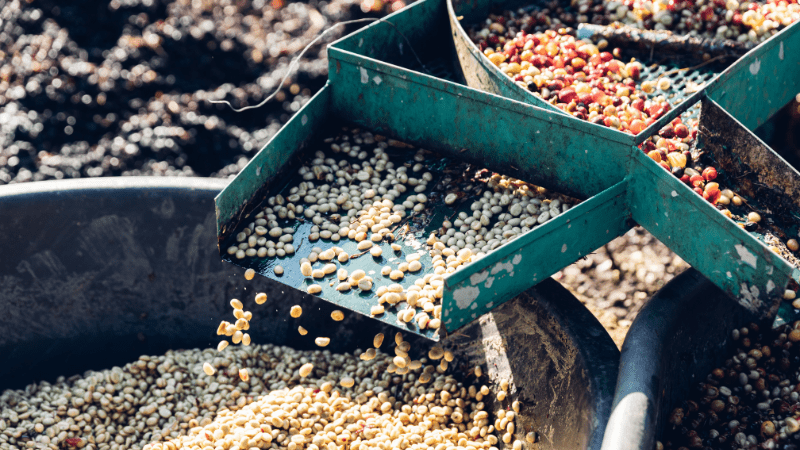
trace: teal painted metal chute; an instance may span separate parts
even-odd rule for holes
[[[231,257],[225,249],[238,244],[234,238],[267,197],[284,191],[302,159],[319,150],[325,131],[343,125],[362,129],[438,153],[442,165],[468,163],[516,178],[580,200],[579,204],[443,277],[440,317],[443,329],[450,334],[637,225],[642,225],[742,306],[761,317],[788,316],[794,312],[780,302],[785,289],[800,281],[798,267],[772,250],[763,232],[784,236],[796,232],[796,194],[798,174],[751,132],[800,91],[800,25],[792,25],[730,64],[675,72],[671,97],[673,108],[636,136],[574,118],[521,88],[499,71],[468,39],[461,24],[477,21],[502,1],[451,2],[423,0],[329,46],[329,82],[254,158],[216,199],[219,247],[223,258],[304,292],[313,281],[301,275],[299,261],[316,244],[323,249],[338,246],[351,255],[358,253],[354,241],[308,243],[311,224],[295,223],[294,238],[303,241],[296,253],[283,258]],[[698,150],[720,164],[720,177],[767,215],[761,234],[747,231],[654,161],[641,148],[643,142],[680,115],[699,115]],[[432,195],[422,224],[403,236],[421,243],[459,209]],[[319,297],[367,316],[379,297],[373,293],[341,293],[325,278]],[[436,340],[441,334],[398,320],[398,309],[390,308],[376,319]],[[348,270],[380,271],[383,264],[364,257],[348,262]],[[656,79],[677,66],[668,64],[648,65],[643,78]],[[429,255],[423,255],[421,277],[433,270]],[[689,81],[703,86],[686,95],[680,89]],[[601,33],[609,31],[587,27],[578,33]],[[276,276],[274,266],[281,265],[285,273]],[[407,289],[413,280],[407,279],[401,283]],[[748,161],[746,154],[762,155]]]

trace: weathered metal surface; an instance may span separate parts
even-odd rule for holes
[[[800,23],[794,23],[754,49],[723,72],[708,86],[707,95],[751,131],[765,122],[796,95],[800,90]]]
[[[548,277],[562,268],[583,257],[613,239],[625,233],[631,227],[627,210],[626,188],[627,182],[623,181],[573,208],[568,213],[551,220],[530,233],[506,244],[480,260],[480,264],[472,264],[452,274],[445,279],[442,320],[449,331],[459,328]]]
[[[514,439],[524,440],[527,432],[536,432],[540,438],[534,448],[559,450],[599,449],[611,404],[609,400],[617,377],[618,352],[609,336],[591,313],[563,287],[551,278],[497,308],[447,338],[446,343],[458,356],[454,364],[464,373],[478,365],[484,368],[483,383],[505,380],[510,382],[509,394],[521,404],[521,413],[517,418]],[[495,395],[483,398],[487,412],[507,408],[507,402],[498,402]]]
[[[217,197],[217,204],[238,205],[239,200],[228,200],[229,195],[251,200],[228,216],[236,220],[237,228],[221,225],[220,230],[238,230],[266,196],[284,192],[297,176],[291,171],[308,152],[323,149],[310,136],[320,134],[322,118],[337,118],[328,122],[349,121],[407,142],[424,143],[426,149],[435,150],[456,161],[494,162],[486,165],[498,171],[534,182],[549,168],[541,158],[542,153],[559,162],[559,151],[546,141],[548,135],[563,131],[559,125],[521,113],[535,108],[520,104],[521,111],[493,108],[507,115],[508,121],[528,121],[528,126],[541,126],[539,130],[529,130],[533,136],[541,134],[540,138],[521,149],[513,134],[494,133],[500,144],[507,148],[490,149],[491,136],[481,136],[483,126],[486,104],[499,99],[454,85],[463,95],[435,91],[428,95],[407,99],[394,89],[396,79],[388,76],[378,84],[374,80],[382,75],[368,72],[368,83],[382,88],[374,94],[392,100],[382,103],[368,88],[357,91],[351,87],[350,94],[331,95],[335,84],[330,84],[298,113],[253,160],[231,185]],[[463,271],[471,274],[486,268],[501,256],[525,247],[540,246],[558,236],[558,256],[544,259],[537,265],[542,273],[514,283],[513,287],[503,287],[508,280],[498,281],[493,290],[497,291],[490,301],[503,302],[625,231],[624,213],[617,198],[624,198],[624,188],[617,184],[611,197],[603,196],[584,207],[573,208],[544,225],[538,226],[522,237],[496,250],[497,257],[482,259],[467,266]],[[335,290],[335,283],[311,281],[300,274],[300,260],[315,246],[325,249],[338,245],[351,255],[359,254],[355,242],[347,240],[336,242],[325,241],[309,242],[311,223],[291,221],[280,225],[294,227],[295,254],[279,258],[253,258],[235,259],[224,250],[236,243],[233,236],[220,236],[220,250],[224,259],[240,266],[254,269],[258,274],[285,283],[287,287],[304,291],[314,282],[322,287],[321,298],[358,313],[369,315],[371,307],[378,303],[375,293],[341,293]],[[407,250],[417,252],[418,242],[424,241],[431,232],[440,228],[443,220],[462,210],[471,213],[466,203],[454,209],[443,204],[444,195],[430,196],[433,203],[423,225],[410,229],[401,244],[415,246]],[[404,259],[383,243],[384,256],[375,260],[368,253],[341,265],[350,272],[361,268],[368,274],[378,274],[382,266]],[[400,125],[388,128],[372,125],[391,123],[382,117],[383,111],[390,111],[394,100],[414,108],[416,117],[391,113],[387,115],[406,118]],[[396,309],[390,308],[377,320],[429,338],[435,338],[431,330],[420,330],[415,323],[408,324],[398,321]],[[457,126],[474,130],[453,141],[453,119],[443,121],[436,116],[457,104],[466,109],[457,113]],[[432,271],[430,256],[426,254],[421,259],[423,271],[398,282],[408,288],[416,278]],[[437,181],[443,167],[451,165],[445,159],[425,162]],[[601,159],[602,155],[587,149],[581,154],[587,164],[603,167],[591,158]],[[570,180],[586,196],[591,195],[590,184],[570,176]],[[455,319],[447,329],[452,330],[470,321],[466,316]],[[588,225],[594,222],[609,225],[601,231]],[[273,270],[276,265],[281,265],[285,272],[278,277]],[[573,227],[578,231],[579,239],[568,238]],[[281,155],[282,165],[274,165],[274,155]],[[262,182],[258,175],[270,173],[269,181]],[[485,101],[479,102],[470,98],[475,93]],[[599,186],[610,181],[604,179],[594,182]],[[339,77],[343,75],[348,64],[344,62]],[[360,77],[361,70],[354,67],[353,72]],[[562,251],[566,241],[570,251]],[[536,141],[544,141],[539,149]],[[559,169],[566,170],[566,162]]]
[[[758,211],[765,212],[784,224],[800,223],[800,173],[711,99],[703,100],[701,118],[699,124],[703,150],[709,154],[716,160],[718,168],[722,170],[727,178],[735,180],[738,194],[757,200]]]
[[[759,212],[762,217],[759,228],[753,235],[770,244],[775,244],[774,237],[783,242],[796,236],[800,222],[800,173],[711,99],[704,99],[700,121],[700,148],[712,157],[724,183],[735,185],[737,193],[748,201],[749,205]],[[797,315],[788,302],[782,303],[776,318],[776,326],[785,321],[796,320]],[[789,258],[793,258],[786,247],[778,250]]]
[[[584,198],[606,190],[621,180],[624,168],[619,161],[630,157],[632,137],[620,136],[522,103],[509,103],[501,98],[458,85],[376,62],[336,47],[358,48],[360,42],[382,45],[379,37],[391,34],[392,24],[376,23],[353,39],[342,40],[331,48],[331,83],[313,100],[259,153],[238,178],[246,179],[227,189],[217,199],[217,204],[240,208],[226,215],[240,222],[267,192],[278,192],[288,179],[272,155],[280,155],[284,166],[301,153],[302,146],[324,117],[335,117],[460,160],[475,162],[496,171]],[[494,285],[498,292],[491,301],[502,302],[589,252],[625,230],[624,214],[619,201],[607,204],[604,196],[586,208],[574,208],[552,221],[557,225],[539,226],[508,249],[501,248],[498,254],[523,244],[537,245],[539,232],[559,237],[558,257],[543,260],[540,274],[505,289],[503,280]],[[303,291],[308,283],[299,273],[299,258],[312,246],[304,240],[311,225],[301,224],[296,229],[295,242],[299,242],[295,256],[278,259],[247,258],[233,262]],[[322,298],[366,315],[376,302],[373,294],[341,294],[323,283]],[[382,265],[363,257],[347,263],[347,270],[378,271]],[[429,223],[416,237],[421,238],[440,225],[447,208],[439,204]],[[350,242],[315,244],[324,247],[339,245],[352,254],[358,253]],[[483,259],[464,269],[473,274],[484,268],[490,260]],[[389,311],[379,319],[398,327],[396,313]],[[582,237],[573,241],[565,238],[573,224]],[[587,226],[594,221],[609,224],[602,230]],[[272,269],[278,263],[284,268],[284,274],[276,277]],[[612,197],[623,197],[624,188],[617,186]],[[410,7],[422,10],[434,2]],[[265,182],[264,172],[278,182]],[[415,327],[401,324],[411,332],[420,332]],[[428,256],[422,258],[424,267],[430,267]],[[564,242],[570,242],[568,251],[561,252]],[[247,207],[243,207],[240,199],[249,199]],[[457,320],[458,326],[467,322],[464,318]],[[399,39],[393,44],[399,46],[406,41]],[[222,231],[227,220],[221,215]],[[564,149],[578,149],[567,155]],[[235,200],[226,199],[229,194],[237,196]],[[373,46],[361,45],[365,52]]]
[[[377,23],[330,47],[330,74],[335,104],[345,106],[339,113],[358,123],[393,134],[411,137],[416,143],[434,148],[444,143],[453,148],[469,148],[468,158],[475,157],[489,167],[526,167],[522,159],[538,169],[536,174],[513,173],[517,176],[585,199],[610,187],[609,180],[619,181],[622,166],[631,179],[629,200],[634,218],[741,302],[762,315],[774,314],[782,291],[795,269],[658,166],[633,146],[622,152],[615,144],[632,141],[637,144],[683,112],[695,107],[705,91],[697,91],[688,97],[672,97],[683,101],[636,138],[534,107],[526,107],[513,100],[502,101],[492,94],[486,94],[409,70],[395,64],[399,47],[367,48],[360,43],[375,41],[384,44],[379,36],[392,33],[388,25]],[[413,17],[415,30],[441,27],[441,7],[426,0],[409,7],[408,17]],[[548,122],[554,125],[546,134],[545,146],[532,132]],[[423,30],[410,44],[423,46],[428,37]],[[671,74],[673,85],[689,76],[683,71]],[[654,78],[665,76],[666,67],[658,66],[651,71]],[[443,137],[431,131],[449,126],[454,131]],[[593,152],[586,148],[586,140],[598,142]],[[699,82],[706,82],[714,75],[709,70]],[[405,11],[396,16],[399,29]],[[486,2],[469,3],[479,9]],[[486,117],[483,121],[474,121],[473,117]],[[354,91],[359,93],[356,99],[350,93]],[[526,151],[532,143],[535,150]],[[595,139],[605,139],[604,145]],[[672,197],[673,190],[680,198]]]
[[[291,221],[281,225],[295,228],[294,241],[295,253],[281,258],[262,258],[256,257],[239,260],[226,253],[225,249],[230,245],[235,245],[230,234],[232,230],[239,230],[243,223],[263,201],[267,196],[286,192],[288,184],[298,178],[294,170],[298,164],[291,164],[305,158],[307,145],[321,130],[330,129],[328,125],[339,121],[330,119],[337,116],[330,110],[330,86],[326,86],[308,103],[295,116],[251,161],[247,166],[216,199],[218,213],[220,252],[223,259],[242,267],[254,269],[258,274],[285,284],[288,289],[294,289],[305,293],[308,285],[316,283],[323,287],[320,298],[361,314],[370,315],[370,307],[377,304],[377,296],[372,292],[359,294],[352,292],[342,293],[335,290],[329,279],[323,282],[310,280],[300,274],[300,259],[307,256],[312,247],[318,246],[324,250],[338,245],[351,255],[359,254],[354,241],[344,240],[338,242],[324,241],[310,242],[308,238],[312,224],[304,221]],[[397,258],[387,244],[382,244],[385,257],[376,259],[367,254],[350,260],[341,266],[351,272],[360,269],[373,276],[384,265]],[[388,309],[378,320],[433,339],[432,330],[420,331],[414,323],[409,325],[398,321],[396,310]],[[442,216],[439,211],[438,222],[423,229],[413,230],[409,234],[424,241],[431,230],[441,226]],[[228,215],[236,222],[225,222],[219,211],[225,210],[219,205],[239,205],[239,209],[233,211]],[[426,254],[421,260],[425,268],[421,275],[431,271],[430,256]],[[276,265],[284,267],[284,274],[278,277],[273,270]],[[410,277],[400,283],[407,287],[413,282]],[[238,204],[240,198],[248,199],[244,205]],[[221,235],[219,230],[228,230],[228,236]],[[310,151],[317,151],[318,147],[308,147]],[[322,119],[328,122],[323,126]]]
[[[517,84],[490,61],[470,39],[463,25],[479,23],[484,20],[493,9],[513,9],[533,2],[516,0],[447,0],[447,8],[452,37],[467,84],[471,87],[557,112],[573,121],[584,122],[565,113],[556,107]],[[656,41],[649,48],[643,43],[646,37],[656,37],[649,35],[640,35],[639,44],[633,48],[623,48],[626,57],[634,56],[640,59],[644,66],[639,83],[649,80],[656,80],[669,72],[672,83],[669,89],[657,93],[667,97],[673,109],[667,113],[636,136],[636,144],[640,143],[679,115],[703,96],[706,84],[712,80],[723,63],[712,65],[703,64],[699,53],[678,56],[668,54],[664,55],[656,51],[654,45],[663,45]],[[591,128],[604,129],[621,136],[631,135],[599,125],[590,124]]]
[[[750,311],[763,317],[775,316],[784,291],[796,269],[734,222],[640,151],[631,164],[632,182],[630,186],[630,206],[633,219],[741,304]]]
[[[624,166],[618,162],[628,159],[634,137],[518,102],[508,101],[500,97],[426,75],[394,65],[390,56],[378,61],[366,55],[343,49],[358,49],[358,42],[370,42],[393,32],[390,25],[378,22],[328,47],[334,113],[350,121],[430,149],[452,154],[496,170],[575,197],[587,198],[606,189],[624,178]],[[427,16],[419,13],[437,2],[426,0],[414,4],[402,13],[416,14],[416,26],[431,28],[435,26]],[[420,33],[412,43],[421,48],[428,37]],[[399,49],[389,46],[382,49],[384,55],[395,55]],[[362,46],[363,53],[369,53],[367,46]]]
[[[696,100],[706,95],[702,88],[689,95],[673,93],[675,108],[638,136],[631,136],[515,100],[480,91],[431,75],[431,67],[439,67],[439,73],[451,74],[442,62],[455,53],[448,40],[437,39],[448,15],[444,3],[431,0],[423,0],[329,46],[329,85],[264,150],[276,160],[266,177],[255,169],[265,165],[260,163],[240,176],[251,179],[232,191],[239,197],[226,201],[228,218],[242,217],[242,203],[264,194],[256,190],[301,148],[305,138],[330,116],[433,151],[460,161],[466,161],[588,201],[560,217],[495,251],[486,257],[445,278],[445,327],[452,331],[624,232],[629,226],[626,218],[631,216],[750,311],[763,317],[775,315],[783,291],[791,279],[800,280],[799,272],[646,156],[635,146],[678,115],[696,107]],[[323,297],[356,311],[366,313],[373,300],[366,297],[343,296],[324,285]],[[713,74],[666,73],[664,65],[646,68],[651,77],[671,76],[674,85],[681,87],[687,78],[705,84]],[[306,282],[298,278],[291,260],[280,263],[287,271],[281,281],[301,290]],[[272,278],[272,262],[249,261],[244,264]],[[396,319],[390,312],[380,320],[396,326]],[[734,134],[748,141],[746,129]],[[488,0],[469,4],[478,7],[487,4]]]
[[[294,115],[281,130],[250,161],[219,195],[215,199],[217,223],[217,234],[220,242],[231,235],[243,218],[255,205],[266,189],[295,154],[294,151],[299,150],[316,129],[321,128],[328,118],[326,114],[331,89],[327,86],[321,89],[309,102],[303,110]]]
[[[651,53],[657,55],[661,58],[684,58],[688,55],[696,55],[706,53],[713,57],[729,56],[739,58],[756,45],[724,39],[713,39],[698,37],[686,34],[682,35],[677,35],[668,30],[644,30],[628,26],[607,26],[583,23],[578,26],[577,34],[578,38],[605,39],[613,46],[637,51],[644,54]]]

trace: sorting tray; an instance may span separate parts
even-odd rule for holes
[[[772,316],[777,312],[784,289],[800,277],[800,272],[786,261],[657,164],[638,148],[639,144],[654,134],[661,126],[651,127],[635,137],[511,99],[502,102],[491,94],[485,94],[457,83],[463,77],[455,76],[450,80],[439,79],[424,72],[432,61],[453,60],[457,55],[452,39],[441,38],[442,29],[447,29],[448,14],[444,3],[425,0],[387,18],[392,24],[376,23],[329,46],[329,74],[334,97],[343,97],[350,111],[358,111],[367,123],[402,131],[432,143],[442,139],[455,148],[473,142],[482,144],[473,147],[497,149],[484,155],[486,163],[499,161],[505,151],[530,148],[530,164],[540,168],[538,184],[585,198],[594,195],[615,184],[624,194],[626,205],[615,205],[612,212],[631,220],[623,228],[636,224],[643,226],[750,311],[762,316]],[[479,296],[476,302],[484,305],[489,302],[478,285],[492,275],[491,270],[502,270],[500,264],[488,271],[462,271],[447,279],[445,298]],[[742,65],[752,58],[762,58],[784,39],[792,40],[799,29],[796,23],[754,49],[709,86],[741,76]],[[678,113],[702,106],[695,100],[700,99],[708,115],[719,106],[702,91],[685,100],[668,114],[670,121]],[[427,124],[448,125],[452,131],[443,137],[413,124],[423,105]],[[612,240],[615,234],[601,223],[594,223],[587,232]],[[719,114],[728,115],[728,125],[749,136],[750,130],[722,109]],[[788,64],[798,64],[800,52],[790,53],[784,43],[784,57]],[[784,90],[785,78],[799,79],[797,71],[781,74],[781,81],[772,84]],[[565,243],[568,250],[570,241],[585,238],[580,232],[565,232]],[[526,282],[542,279],[537,267],[529,268]],[[711,126],[725,141],[735,134]],[[347,93],[357,91],[356,101],[349,101]],[[570,258],[563,258],[553,264],[566,266]],[[546,131],[539,128],[541,122],[553,124]],[[547,254],[547,258],[567,256],[556,252]],[[478,108],[469,100],[477,100],[484,104]],[[409,45],[418,51],[416,58],[409,50]],[[769,84],[762,89],[769,95]],[[760,151],[772,152],[764,145]],[[702,129],[698,140],[703,141]]]
[[[329,84],[265,147],[217,199],[220,246],[270,189],[277,189],[276,180],[317,130],[334,119],[403,141],[584,200],[579,206],[503,246],[481,259],[445,277],[442,317],[445,329],[450,333],[621,234],[637,223],[643,226],[750,311],[764,317],[775,315],[785,288],[800,278],[800,271],[772,251],[754,235],[748,233],[644,154],[638,146],[674,117],[702,104],[705,114],[701,121],[717,132],[712,117],[727,117],[727,126],[734,127],[738,133],[719,133],[716,146],[724,151],[726,138],[751,132],[702,91],[688,97],[650,128],[635,136],[600,127],[554,111],[467,87],[458,68],[456,47],[448,33],[448,10],[444,2],[422,0],[329,46]],[[747,58],[764,58],[783,38],[794,38],[799,26],[793,25],[752,51]],[[350,302],[325,291],[323,297],[365,314],[375,299]],[[236,262],[273,278],[269,261],[243,260]],[[740,77],[746,57],[710,84]],[[282,280],[290,286],[303,289],[305,282],[287,272]],[[788,64],[796,64],[800,53],[783,52]],[[398,327],[397,318],[391,312],[380,319]],[[786,87],[786,81],[758,88],[769,94],[771,86]],[[296,262],[279,263],[288,271],[296,270]],[[702,125],[698,141],[703,142]]]
[[[455,160],[479,162],[479,166],[541,185],[540,180],[548,180],[554,170],[565,169],[562,165],[540,165],[542,158],[556,158],[557,147],[520,146],[513,135],[507,135],[502,140],[472,139],[473,135],[453,133],[454,129],[474,129],[484,126],[483,116],[466,112],[484,111],[487,106],[510,121],[537,124],[542,132],[550,133],[565,126],[554,121],[566,119],[552,116],[545,111],[528,105],[510,108],[503,99],[459,86],[462,95],[472,95],[474,99],[448,93],[449,101],[444,101],[432,91],[417,92],[416,100],[395,98],[414,108],[414,113],[395,114],[386,102],[373,99],[369,89],[361,88],[337,92],[335,81],[323,88],[253,159],[216,199],[218,231],[221,254],[228,260],[305,292],[308,283],[299,273],[299,259],[317,245],[324,249],[337,245],[354,254],[347,246],[355,246],[354,241],[345,244],[319,241],[313,244],[302,243],[292,257],[267,259],[258,258],[232,259],[226,251],[234,235],[266,194],[280,191],[292,174],[293,161],[305,152],[317,150],[312,141],[332,123],[347,123],[440,153]],[[574,176],[561,186],[572,186],[570,193],[583,198],[595,188],[599,193],[445,278],[442,321],[449,333],[520,293],[611,239],[629,229],[623,209],[625,190],[623,184],[601,179],[590,185]],[[378,297],[373,294],[339,293],[325,283],[321,297],[361,314],[368,314]],[[430,338],[436,338],[430,329],[420,331],[416,326],[398,322],[395,310],[387,308],[387,313],[376,317],[381,321]],[[342,266],[351,272],[356,268],[379,271],[384,262],[377,264],[369,258],[361,257]],[[448,107],[455,101],[467,110],[445,121],[440,115],[440,106]],[[437,227],[450,210],[441,203],[433,206],[431,227]],[[295,234],[295,242],[303,242],[310,227],[300,226]],[[417,240],[424,242],[431,228],[410,231]],[[340,74],[351,70],[361,80],[361,70],[342,65]],[[366,74],[372,86],[383,74],[372,72]],[[276,276],[272,268],[278,263],[286,270],[282,276]],[[582,133],[564,133],[565,144]],[[404,286],[426,272],[405,279]],[[395,82],[387,77],[385,87]],[[482,287],[474,287],[478,279]],[[430,271],[430,264],[422,263]]]
[[[447,0],[448,17],[453,42],[468,85],[472,87],[545,108],[578,120],[517,84],[490,61],[469,37],[465,28],[481,23],[493,12],[522,9],[535,10],[539,7],[536,2],[515,0]],[[671,80],[669,90],[656,92],[648,96],[664,95],[673,108],[636,136],[639,144],[646,136],[662,128],[702,97],[704,88],[715,79],[719,72],[741,55],[735,52],[717,55],[719,60],[705,62],[697,56],[702,53],[686,54],[667,53],[656,40],[652,46],[621,46],[622,58],[626,61],[634,57],[642,64],[642,70],[637,86],[647,81],[654,81],[665,76]],[[577,30],[577,38],[586,38],[594,35],[599,26],[588,26]],[[646,37],[652,38],[657,37],[656,33],[641,33]],[[615,133],[626,135],[622,131],[610,130]],[[689,83],[696,87],[687,91]],[[592,125],[599,128],[607,128],[600,125]]]

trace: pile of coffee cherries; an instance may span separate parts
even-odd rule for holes
[[[769,0],[765,2],[757,2],[730,0],[699,1],[691,0],[660,0],[652,1],[632,0],[618,1],[605,2],[606,20],[644,29],[671,30],[680,35],[687,34],[705,38],[734,40],[738,42],[760,43],[794,22],[800,20],[800,4],[795,0]]]
[[[620,48],[610,48],[605,39],[596,42],[586,39],[577,39],[573,28],[547,29],[547,23],[559,23],[562,19],[542,20],[541,12],[528,12],[520,10],[490,15],[482,26],[470,30],[470,37],[493,64],[520,86],[554,106],[577,118],[632,135],[639,134],[669,111],[671,106],[667,99],[672,95],[672,81],[668,76],[662,76],[656,80],[641,80],[643,65],[634,59],[624,62]],[[736,215],[727,208],[731,205],[747,209],[746,203],[739,195],[719,184],[717,168],[702,159],[695,146],[698,121],[686,114],[672,121],[639,146],[643,152],[748,231],[758,230],[762,215],[752,210]],[[797,247],[794,240],[785,244],[789,250],[795,251]],[[604,22],[599,18],[593,22]]]
[[[666,77],[660,78],[658,82],[645,82],[637,86],[642,70],[641,64],[636,60],[626,63],[620,60],[621,52],[615,48],[613,52],[603,51],[608,45],[604,42],[595,44],[590,41],[577,39],[570,28],[533,33],[518,32],[512,37],[505,37],[504,16],[490,16],[491,24],[472,36],[489,60],[521,86],[562,110],[578,118],[634,135],[641,132],[671,108],[664,95],[648,96],[658,89],[664,91],[670,89],[671,81]]]

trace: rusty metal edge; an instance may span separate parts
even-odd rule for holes
[[[629,191],[631,196],[629,201],[634,220],[673,250],[687,262],[699,270],[744,307],[762,317],[773,317],[777,312],[784,290],[790,279],[798,280],[800,270],[794,267],[723,214],[641,151],[632,159],[630,171],[634,183]],[[703,216],[703,232],[713,234],[713,239],[703,240],[696,234],[678,234],[678,227],[669,227],[674,220],[668,216],[661,218],[664,213],[670,214],[693,213]],[[769,279],[756,294],[752,289],[753,276],[738,277],[739,269],[750,272],[745,266],[752,267],[753,274],[765,274]],[[733,254],[739,254],[739,265],[730,268],[729,273],[725,274],[720,264],[725,259],[733,260]],[[718,252],[722,233],[731,240],[731,247]],[[759,260],[766,261],[766,265],[756,270]],[[680,239],[688,239],[691,243],[684,242]],[[730,281],[730,286],[726,288],[725,283]],[[712,256],[719,253],[719,259]],[[690,220],[686,216],[680,220]]]
[[[747,175],[754,175],[756,182],[748,184],[743,193],[753,198],[759,198],[759,203],[769,205],[776,215],[787,213],[779,210],[789,207],[800,208],[800,172],[735,118],[714,100],[707,97],[703,99],[703,106],[700,122],[700,135],[704,141],[703,149],[709,152],[720,164],[721,169],[737,179]],[[733,145],[729,156],[722,145],[737,143],[741,145]],[[796,210],[794,220],[800,219]]]

